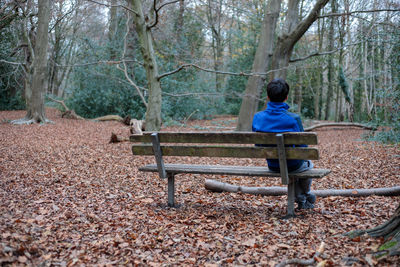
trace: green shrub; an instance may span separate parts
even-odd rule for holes
[[[21,110],[25,109],[25,102],[22,96],[21,95],[20,91],[16,91],[18,92],[13,96],[11,96],[8,90],[1,88],[0,89],[0,110]]]

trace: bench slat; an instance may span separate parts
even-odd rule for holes
[[[246,132],[170,132],[158,132],[160,143],[221,143],[252,144],[276,144],[276,133]],[[311,145],[317,145],[318,142],[316,133],[308,132],[300,132],[298,133],[283,133],[285,144],[293,144],[298,145],[302,144]],[[151,132],[146,132],[141,135],[130,135],[130,142],[136,142],[151,143]]]
[[[161,146],[162,156],[167,156],[211,157],[224,157],[247,158],[259,158],[278,159],[278,155],[277,148],[271,147],[249,147],[215,146],[176,146],[172,145],[170,146]],[[286,159],[311,159],[315,160],[319,159],[319,153],[317,148],[306,147],[306,148],[299,147],[295,148],[286,148]],[[131,146],[133,155],[154,155],[152,146],[148,144],[139,144]]]
[[[245,176],[257,176],[276,177],[280,177],[280,173],[270,171],[267,167],[251,166],[237,166],[215,165],[200,165],[178,164],[165,164],[165,168],[168,174],[169,173],[177,174],[181,173],[204,174],[230,175]],[[289,177],[296,178],[321,178],[330,173],[330,169],[312,169],[307,171],[299,173],[289,173]],[[158,172],[157,165],[155,164],[150,164],[139,168],[140,171],[149,172]]]

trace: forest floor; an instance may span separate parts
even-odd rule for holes
[[[341,234],[356,229],[366,229],[380,224],[388,219],[399,203],[399,197],[334,197],[318,198],[315,209],[299,212],[300,216],[289,220],[280,219],[286,212],[286,196],[272,197],[232,193],[211,193],[204,188],[204,179],[214,179],[239,185],[256,186],[280,186],[280,179],[266,178],[179,174],[176,179],[176,199],[181,206],[177,209],[166,207],[166,181],[158,178],[157,174],[139,172],[137,167],[154,162],[153,157],[132,156],[129,142],[109,144],[111,132],[129,137],[129,129],[121,123],[85,121],[62,119],[58,110],[48,109],[47,116],[56,124],[22,126],[8,124],[8,120],[22,118],[26,111],[0,111],[0,265],[70,266],[79,265],[215,266],[249,265],[272,266],[285,260],[295,258],[310,259],[324,241],[326,250],[315,260],[329,266],[396,266],[400,260],[398,256],[377,260],[371,255],[383,241],[365,236],[350,239]],[[320,160],[314,162],[317,168],[329,168],[333,173],[313,183],[313,189],[335,189],[392,187],[400,184],[400,148],[362,140],[361,136],[367,131],[356,128],[322,128],[317,130],[319,138]],[[218,117],[208,121],[192,121],[184,125],[166,127],[162,130],[224,130],[235,125],[235,117]],[[265,165],[265,160],[233,159],[203,159],[224,164],[246,164]],[[199,159],[166,158],[166,162],[193,162],[200,163]]]

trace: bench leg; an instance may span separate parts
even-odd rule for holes
[[[289,178],[288,188],[287,211],[287,216],[285,216],[289,218],[291,217],[295,217],[294,205],[295,195],[295,179],[291,178]]]
[[[168,206],[171,207],[175,207],[174,192],[175,191],[174,174],[168,174]]]

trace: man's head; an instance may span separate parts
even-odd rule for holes
[[[271,102],[283,102],[287,99],[289,91],[289,86],[286,82],[286,81],[280,78],[276,78],[267,84],[267,93],[268,97]]]

